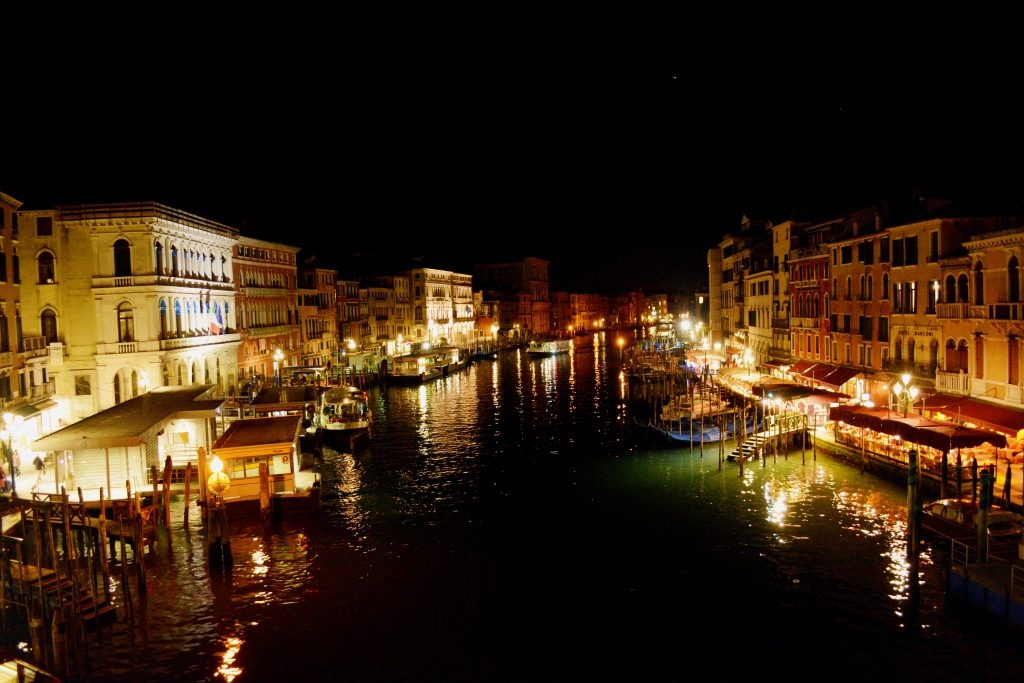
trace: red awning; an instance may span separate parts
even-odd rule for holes
[[[968,396],[957,394],[935,393],[922,398],[914,404],[915,407],[927,410],[932,409],[937,409],[942,407],[955,406],[968,400]]]
[[[857,406],[838,406],[830,409],[829,418],[852,425],[865,427],[881,433],[900,436],[904,441],[920,445],[925,445],[947,453],[955,448],[974,447],[988,442],[997,447],[1005,447],[1006,441],[1004,436],[995,432],[936,422],[919,416],[900,416],[885,409],[869,409]]]
[[[817,381],[838,388],[857,375],[861,372],[859,369],[844,367],[835,367],[830,373],[822,377],[816,377]]]
[[[1024,410],[991,403],[968,397],[943,394],[935,394],[915,404],[922,409],[937,412],[959,422],[970,422],[988,428],[1015,435],[1024,428]]]
[[[815,361],[806,360],[800,360],[793,364],[788,371],[792,374],[802,374],[804,370],[812,367],[815,365]]]

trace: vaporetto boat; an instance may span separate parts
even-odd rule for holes
[[[535,340],[530,342],[527,348],[527,353],[533,355],[538,355],[549,356],[569,353],[572,348],[572,341],[567,339],[560,339],[556,340]]]

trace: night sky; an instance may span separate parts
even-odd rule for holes
[[[611,291],[636,286],[648,291],[689,291],[706,283],[706,250],[747,216],[779,222],[791,217],[820,221],[883,199],[903,200],[915,194],[1017,206],[1024,195],[1022,128],[1010,98],[992,97],[979,80],[946,72],[863,74],[851,67],[827,75],[776,63],[714,74],[668,64],[608,65],[448,62],[356,63],[337,71],[289,69],[266,56],[249,56],[196,69],[162,63],[141,80],[120,73],[116,87],[100,87],[88,77],[97,60],[63,74],[57,101],[45,107],[19,106],[5,115],[5,161],[0,166],[0,188],[33,208],[78,202],[155,200],[236,226],[245,234],[304,247],[344,277],[417,263],[471,272],[473,262],[509,260],[531,255],[550,259],[553,287],[581,291]]]

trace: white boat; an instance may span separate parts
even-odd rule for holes
[[[556,340],[535,340],[530,342],[527,349],[527,354],[549,356],[570,353],[572,346],[572,341],[567,339],[560,339]]]
[[[330,387],[322,394],[315,428],[320,432],[325,444],[333,448],[355,445],[355,440],[369,437],[372,419],[367,400],[366,392],[356,387]]]

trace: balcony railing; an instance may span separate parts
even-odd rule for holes
[[[114,278],[114,287],[129,287],[134,286],[134,276],[120,276]]]
[[[937,368],[936,363],[922,363],[899,359],[887,358],[889,359],[883,359],[882,370],[896,374],[909,373],[918,378],[925,379],[931,379],[936,376]]]
[[[216,277],[209,279],[197,276],[174,276],[166,274],[159,275],[149,274],[147,275],[92,277],[92,288],[104,288],[138,286],[151,286],[156,285],[197,288],[224,291],[233,291],[234,287],[229,278]]]
[[[965,372],[949,372],[936,370],[935,379],[935,387],[937,391],[948,393],[969,394],[970,388],[970,376]]]
[[[33,401],[46,398],[55,395],[55,379],[51,379],[43,384],[29,387],[29,391],[28,396],[29,400]]]
[[[790,318],[773,318],[771,321],[771,327],[774,329],[788,329],[790,326]]]
[[[231,334],[211,335],[165,339],[159,341],[159,350],[169,350],[202,346],[217,344],[226,344],[240,341],[240,335],[236,333]],[[140,351],[145,349],[139,348]]]
[[[24,350],[22,354],[24,358],[33,358],[48,355],[49,351],[47,337],[38,336],[23,338],[23,346]]]

